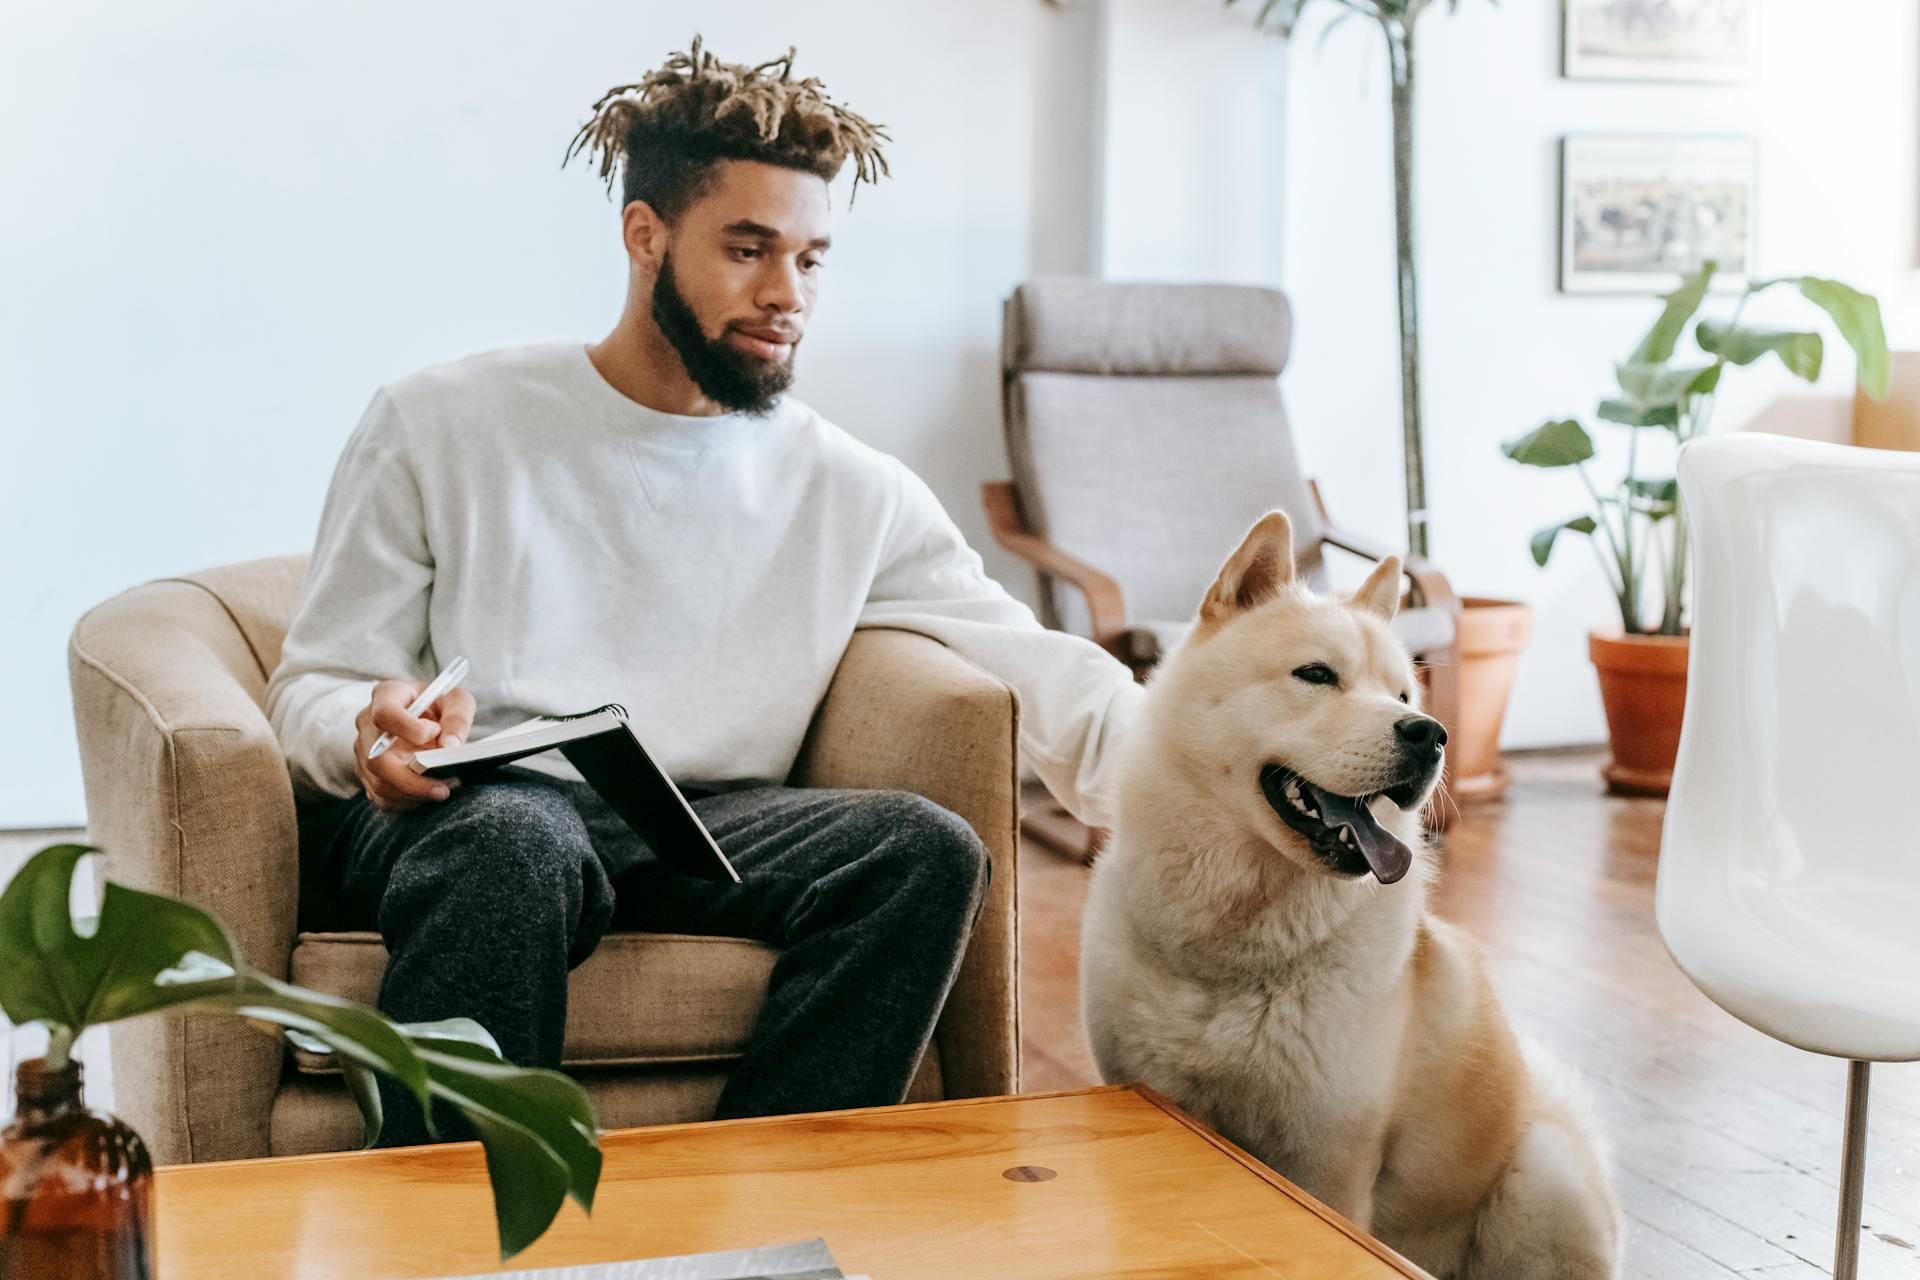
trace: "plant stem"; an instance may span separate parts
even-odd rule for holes
[[[48,1024],[48,1044],[45,1054],[46,1068],[50,1071],[60,1071],[68,1064],[76,1034],[75,1030],[56,1024]]]
[[[1409,551],[1425,559],[1430,553],[1424,473],[1424,456],[1419,379],[1420,370],[1414,242],[1413,148],[1414,72],[1413,24],[1411,19],[1381,19],[1390,58],[1397,276],[1403,420],[1403,467],[1405,476]]]
[[[1658,520],[1649,519],[1648,538],[1648,546],[1651,554],[1661,561],[1661,578],[1670,582],[1671,570],[1666,558],[1666,553],[1658,538]],[[1662,628],[1664,632],[1665,617],[1663,613],[1663,621]]]
[[[1676,498],[1675,521],[1675,546],[1669,565],[1665,607],[1659,634],[1676,636],[1682,633],[1681,615],[1683,590],[1685,579],[1688,526],[1685,512]]]
[[[1638,634],[1640,630],[1637,615],[1637,603],[1629,593],[1631,580],[1625,576],[1629,561],[1622,555],[1621,548],[1603,502],[1584,464],[1575,465],[1594,505],[1597,524],[1604,533],[1613,556],[1615,573],[1611,576],[1621,610],[1624,630],[1629,634]]]
[[[1612,588],[1618,601],[1620,590],[1616,580],[1617,565],[1608,560],[1607,554],[1593,538],[1589,537],[1586,542],[1592,549],[1605,577]]]
[[[1653,514],[1644,511],[1639,513],[1645,518],[1644,530],[1637,549],[1636,563],[1643,578],[1655,555],[1659,550],[1658,527],[1659,521]],[[1665,577],[1664,554],[1660,553],[1662,564],[1660,575],[1663,582]],[[1638,596],[1645,592],[1637,592]]]
[[[1637,471],[1637,446],[1642,428],[1632,426],[1629,430],[1629,454],[1625,481],[1621,490],[1621,519],[1624,562],[1622,572],[1627,585],[1626,592],[1632,603],[1633,612],[1637,621],[1642,596],[1641,583],[1634,556],[1633,517],[1634,482]]]

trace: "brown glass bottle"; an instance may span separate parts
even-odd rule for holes
[[[151,1162],[143,1143],[132,1129],[112,1117],[87,1111],[81,1100],[81,1065],[72,1061],[60,1070],[48,1070],[44,1059],[30,1059],[17,1066],[17,1116],[0,1135],[0,1280],[150,1280]]]

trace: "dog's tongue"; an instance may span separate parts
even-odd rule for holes
[[[1352,839],[1380,883],[1391,884],[1402,878],[1411,867],[1412,851],[1380,825],[1364,802],[1313,787],[1314,795],[1319,805],[1321,821],[1333,828],[1345,827],[1352,832]]]

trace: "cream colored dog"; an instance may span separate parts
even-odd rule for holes
[[[1205,598],[1195,630],[1158,668],[1128,747],[1114,838],[1096,863],[1085,917],[1081,977],[1084,1019],[1104,1078],[1153,1086],[1436,1276],[1464,1280],[1598,1280],[1618,1275],[1622,1232],[1597,1131],[1582,1098],[1549,1058],[1522,1050],[1495,999],[1473,939],[1424,911],[1430,860],[1418,816],[1441,773],[1444,730],[1421,712],[1409,656],[1387,627],[1396,609],[1402,567],[1388,559],[1349,600],[1315,597],[1293,581],[1292,537],[1285,515],[1274,512],[1256,525]]]

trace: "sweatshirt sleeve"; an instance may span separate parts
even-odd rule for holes
[[[355,719],[381,679],[426,679],[431,658],[427,622],[433,563],[427,539],[421,493],[405,452],[398,409],[384,390],[376,394],[337,465],[324,506],[302,598],[285,639],[281,661],[268,682],[266,710],[299,791],[346,797],[360,789],[354,768]]]
[[[896,462],[897,503],[878,570],[857,625],[911,630],[935,638],[1013,687],[1021,698],[1021,752],[1052,794],[1077,817],[1091,825],[1111,826],[1116,809],[1118,747],[1138,710],[1143,691],[1123,664],[1086,638],[1042,627],[1029,609],[994,582],[924,481]]]

